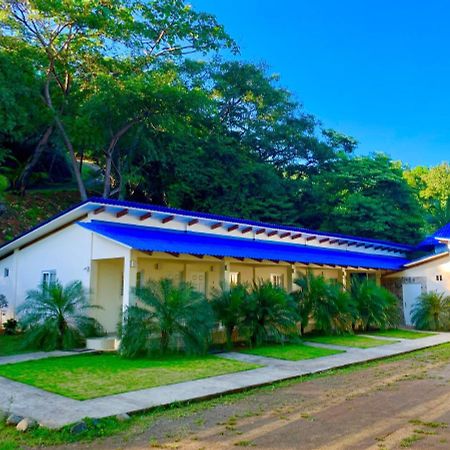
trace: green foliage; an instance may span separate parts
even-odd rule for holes
[[[412,321],[416,328],[423,330],[450,330],[450,296],[444,293],[432,292],[424,293],[418,298],[418,301],[413,308],[411,317]]]
[[[314,321],[314,328],[318,331],[325,333],[339,333],[351,330],[352,323],[355,313],[355,308],[352,299],[339,283],[333,280],[326,280],[322,275],[316,276],[313,272],[309,271],[295,280],[295,284],[300,288],[291,294],[297,303],[301,319],[301,323],[303,330],[308,324],[311,317]]]
[[[105,333],[98,322],[91,318],[86,316],[87,311],[94,307],[89,304],[87,293],[80,281],[74,281],[64,286],[58,281],[47,284],[41,284],[38,289],[28,291],[25,301],[18,308],[21,328],[25,330],[24,347],[37,348],[48,351],[58,349],[70,349],[81,344],[84,338],[92,336],[98,336]]]
[[[182,339],[184,352],[201,354],[206,352],[214,319],[211,307],[202,294],[194,290],[190,284],[182,282],[178,286],[170,279],[164,279],[157,281],[150,281],[143,287],[136,289],[135,294],[140,304],[128,308],[125,314],[123,326],[120,331],[121,337],[121,345],[120,352],[123,356],[131,358],[149,354],[159,349],[162,354],[166,354],[170,349],[179,351],[178,339]]]
[[[268,340],[272,341],[281,342],[287,338],[297,335],[296,324],[297,316],[295,304],[283,288],[274,285],[267,281],[263,281],[255,283],[246,303],[245,308],[243,324],[249,332],[251,345],[259,345]]]
[[[403,177],[403,171],[399,164],[392,162],[386,155],[377,154],[370,156],[361,156],[355,157],[343,155],[327,170],[311,176],[301,182],[299,205],[300,210],[299,221],[324,230],[401,242],[417,242],[422,237],[421,232],[424,221],[417,199]]]
[[[394,328],[399,325],[400,317],[398,301],[396,296],[383,287],[378,285],[375,281],[368,279],[360,279],[356,278],[352,280],[351,289],[351,295],[356,306],[358,321],[360,323],[362,330],[366,331],[374,327],[383,329],[390,328]]]
[[[222,323],[225,328],[227,348],[231,349],[233,345],[232,338],[233,331],[238,330],[243,321],[245,308],[245,304],[248,300],[249,293],[247,286],[241,284],[231,285],[232,286],[221,285],[220,290],[214,290],[211,300],[211,304],[215,314],[216,319]]]

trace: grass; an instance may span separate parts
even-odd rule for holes
[[[246,370],[260,367],[257,365],[222,359],[214,356],[193,357],[174,355],[152,359],[143,359],[129,360],[121,358],[115,354],[92,354],[39,360],[0,366],[0,375],[16,381],[31,385],[48,391],[79,400],[83,400],[130,391],[165,385]]]
[[[26,350],[22,349],[22,336],[18,335],[9,336],[7,335],[0,335],[0,357],[4,356],[8,356],[17,354],[29,352],[31,350]]]
[[[424,332],[411,330],[401,329],[390,329],[388,330],[384,330],[372,332],[368,332],[367,334],[377,336],[397,338],[404,339],[418,339],[434,335],[437,333],[429,332]]]
[[[302,344],[286,344],[284,345],[269,345],[252,349],[248,349],[241,351],[244,353],[261,356],[295,361],[322,357],[344,352],[343,351],[306,346]]]
[[[363,336],[351,335],[344,335],[340,336],[325,336],[305,337],[306,341],[314,342],[324,344],[328,344],[361,348],[369,348],[383,345],[387,345],[391,344],[396,341],[382,340]]]
[[[114,418],[108,418],[102,419],[97,422],[87,421],[88,429],[80,434],[70,434],[70,425],[58,430],[51,430],[44,428],[37,428],[25,433],[18,432],[14,427],[8,427],[0,421],[0,450],[18,450],[24,447],[40,447],[52,445],[63,445],[71,443],[90,442],[114,435],[120,434],[124,442],[130,437],[140,433],[160,419],[169,420],[175,420],[195,414],[218,406],[231,405],[243,399],[260,392],[273,392],[278,389],[320,378],[325,378],[344,375],[374,367],[384,364],[413,358],[419,361],[428,361],[433,360],[446,361],[450,360],[450,344],[444,344],[433,348],[421,350],[416,352],[350,366],[309,375],[236,393],[229,394],[205,401],[174,405],[168,408],[156,408],[148,412],[133,415],[128,422],[120,422]]]

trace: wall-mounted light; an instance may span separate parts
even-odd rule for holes
[[[132,268],[136,267],[136,261],[133,259],[131,259],[130,262],[130,267]]]
[[[211,266],[210,269],[211,272],[215,271],[214,270],[214,266]]]
[[[84,266],[84,270],[87,272],[90,272],[90,266],[86,266],[85,268]]]
[[[155,270],[159,270],[159,265],[157,262],[155,265]]]

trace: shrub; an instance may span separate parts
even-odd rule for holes
[[[249,296],[248,287],[242,284],[232,285],[228,287],[222,284],[220,290],[214,290],[211,300],[211,304],[215,313],[216,319],[222,323],[225,328],[227,348],[232,348],[232,335],[234,330],[238,329],[243,322],[245,310],[245,306]]]
[[[206,352],[214,318],[211,306],[206,300],[204,296],[198,292],[188,283],[183,282],[177,285],[170,279],[163,279],[159,281],[149,281],[144,287],[136,289],[135,294],[141,305],[130,306],[125,314],[124,322],[119,331],[121,335],[121,354],[126,357],[134,357],[147,355],[158,349],[164,354],[171,349],[177,348],[176,342],[179,337],[183,342],[184,350],[189,353],[202,353]]]
[[[98,333],[104,332],[101,325],[92,318],[86,316],[86,312],[95,306],[89,304],[87,293],[80,281],[74,281],[64,286],[58,281],[48,284],[41,284],[38,289],[28,291],[25,302],[18,309],[20,323],[25,332],[24,346],[38,348],[45,350],[64,349],[69,349],[82,344],[84,339],[95,329]]]
[[[420,329],[441,330],[450,330],[450,296],[443,293],[430,292],[428,293],[423,293],[418,299],[417,303],[412,310],[412,321],[416,328]]]
[[[16,333],[18,323],[15,319],[9,318],[4,324],[4,328],[6,336],[7,335],[15,335]]]
[[[283,288],[272,285],[270,282],[255,283],[252,291],[249,296],[244,308],[244,315],[243,324],[249,330],[251,345],[259,345],[265,340],[269,340],[281,341],[287,337],[291,337],[296,334],[296,323],[298,316],[295,304],[292,299]]]
[[[363,330],[366,331],[372,327],[385,328],[397,327],[399,325],[400,317],[398,305],[398,300],[396,296],[383,287],[378,285],[373,280],[360,280],[356,279],[352,281],[351,292],[357,311],[357,318],[360,323]]]
[[[302,332],[309,322],[310,318],[314,318],[314,325],[316,330],[326,333],[338,333],[351,330],[351,326],[355,311],[354,305],[351,298],[341,285],[334,280],[327,280],[321,275],[317,276],[310,271],[295,280],[295,284],[300,288],[291,294],[296,301],[300,317]]]

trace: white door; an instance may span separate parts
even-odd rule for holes
[[[190,278],[190,282],[196,291],[201,292],[199,293],[205,294],[206,292],[206,279],[205,272],[191,272]]]
[[[412,326],[411,316],[412,310],[414,306],[417,302],[418,298],[421,294],[422,290],[421,284],[403,284],[402,288],[403,292],[403,304],[405,324],[408,326]]]

